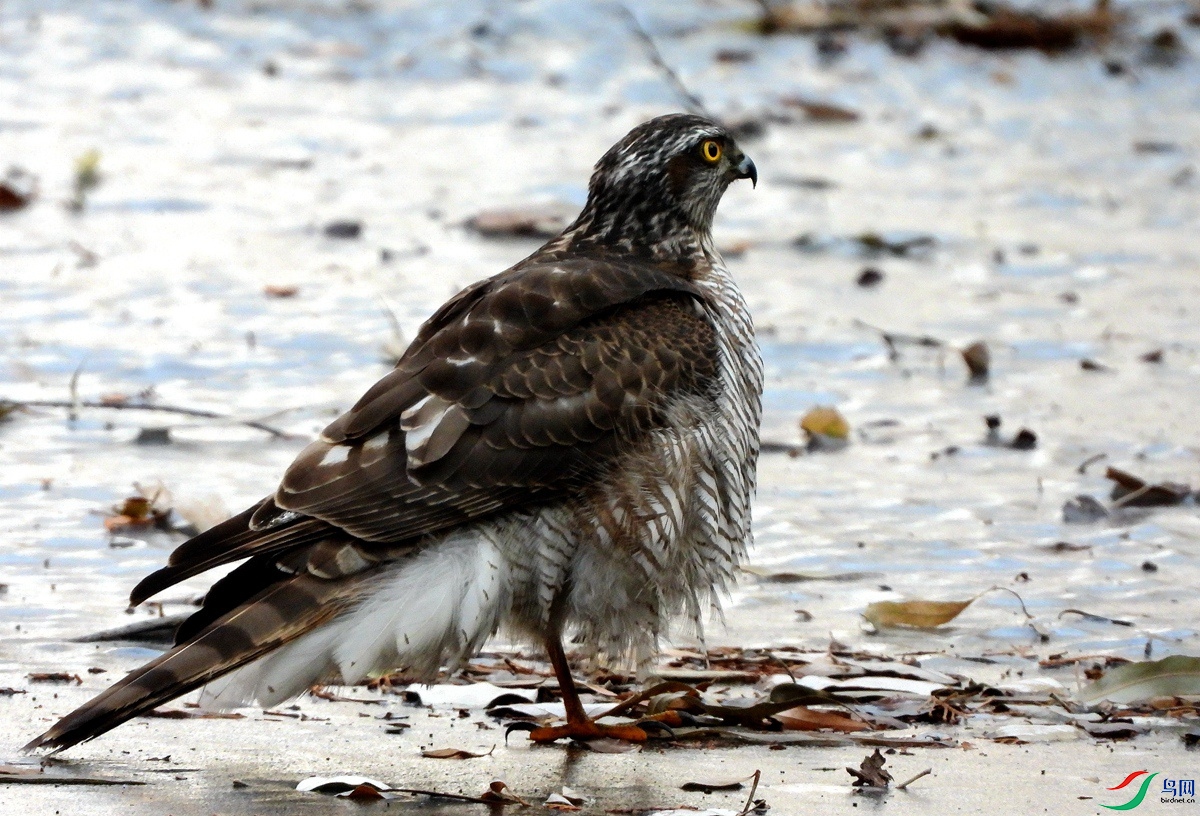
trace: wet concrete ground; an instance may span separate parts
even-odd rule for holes
[[[1175,734],[1159,733],[1130,742],[1102,745],[1074,741],[1005,745],[978,738],[969,727],[953,732],[974,747],[918,750],[886,755],[886,766],[897,784],[930,767],[933,771],[906,790],[879,795],[853,793],[845,766],[857,767],[872,749],[856,746],[773,750],[764,746],[647,750],[629,754],[601,754],[565,747],[530,747],[522,734],[513,734],[505,746],[501,727],[478,711],[466,720],[450,709],[430,713],[392,701],[385,707],[307,700],[299,707],[311,721],[253,715],[241,720],[141,720],[122,727],[121,731],[71,751],[50,772],[137,781],[143,786],[105,787],[0,786],[0,812],[36,816],[58,813],[201,814],[256,815],[363,812],[460,814],[480,811],[481,805],[419,797],[363,804],[293,790],[298,781],[311,776],[364,775],[393,786],[479,796],[495,778],[504,780],[513,792],[537,806],[565,785],[585,798],[584,813],[707,808],[730,814],[741,811],[749,790],[703,793],[680,790],[685,782],[722,783],[762,773],[755,799],[765,799],[774,813],[1029,813],[1078,814],[1102,812],[1100,804],[1122,804],[1130,798],[1127,791],[1107,791],[1135,770],[1147,769],[1163,777],[1194,778],[1194,760]],[[6,722],[37,719],[85,700],[85,691],[69,690],[51,703],[38,691],[42,708],[30,699],[16,701],[6,713]],[[492,756],[463,760],[422,759],[419,748],[454,747],[482,753],[496,745]],[[402,735],[386,735],[380,718],[387,710],[410,719],[413,727]],[[1156,779],[1145,805],[1151,813],[1167,806],[1157,802],[1161,787]],[[354,697],[372,697],[371,693],[355,690]]]

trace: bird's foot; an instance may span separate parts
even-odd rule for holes
[[[637,725],[629,724],[600,724],[590,719],[576,722],[569,722],[563,725],[537,728],[530,732],[529,739],[537,743],[550,743],[560,739],[567,738],[585,742],[598,739],[611,739],[640,744],[647,740],[647,732]]]

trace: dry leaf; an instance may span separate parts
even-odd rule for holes
[[[368,801],[381,800],[385,798],[383,794],[377,789],[371,785],[363,783],[357,786],[351,790],[337,795],[340,797],[358,801]]]
[[[475,753],[462,749],[451,748],[435,749],[422,751],[422,756],[426,758],[449,759],[464,759],[477,758],[491,755],[495,748],[495,745],[487,753]]]
[[[724,782],[687,782],[681,785],[681,790],[691,792],[701,792],[707,794],[717,791],[734,791],[741,790],[744,786],[744,782],[748,778]]]
[[[377,791],[384,791],[392,789],[384,783],[362,776],[347,775],[336,777],[308,777],[297,784],[296,790],[302,792],[314,792],[331,794],[347,793],[364,786],[370,787]]]
[[[556,236],[578,213],[578,207],[562,202],[494,210],[482,212],[467,221],[466,227],[486,237],[525,237],[546,238]]]
[[[988,347],[982,340],[973,343],[960,352],[968,370],[970,377],[970,382],[975,383],[986,382],[989,376],[990,366],[990,352]]]
[[[843,439],[847,438],[849,433],[849,425],[837,410],[833,408],[819,406],[807,412],[801,420],[800,428],[810,434],[820,434],[826,436]]]
[[[884,601],[869,604],[863,614],[865,619],[878,628],[893,627],[934,628],[954,619],[976,599],[972,598],[965,601],[944,602],[915,600],[898,602]]]
[[[325,225],[323,232],[325,236],[330,238],[352,240],[359,238],[362,232],[363,225],[360,221],[346,220],[335,220]]]
[[[843,448],[849,443],[849,424],[835,408],[819,406],[812,409],[801,418],[800,427],[806,438],[806,446],[809,451],[835,451]]]
[[[1113,467],[1107,467],[1105,477],[1114,482],[1110,498],[1121,506],[1149,507],[1154,506],[1171,506],[1179,504],[1186,500],[1191,493],[1190,485],[1171,482],[1166,482],[1151,485],[1137,476]]]
[[[266,285],[263,290],[266,297],[281,299],[295,297],[300,291],[298,286],[290,285]]]
[[[171,495],[161,484],[151,492],[135,482],[134,486],[138,493],[123,500],[121,504],[112,506],[111,514],[104,521],[105,528],[111,532],[119,531],[123,529],[152,526],[169,527],[171,511],[170,505]]]
[[[479,798],[484,802],[497,803],[515,803],[530,807],[529,803],[524,800],[512,792],[502,780],[496,780],[489,784],[488,790],[483,793]]]
[[[546,809],[563,812],[581,811],[581,806],[574,801],[559,793],[551,793],[543,805]]]
[[[0,211],[10,211],[20,209],[26,206],[36,197],[38,186],[36,177],[18,167],[10,167],[5,176],[0,182]]]
[[[809,731],[828,729],[846,733],[870,729],[865,723],[854,720],[843,714],[831,711],[816,710],[801,706],[777,714],[773,717],[780,722],[786,730]]]
[[[30,766],[6,765],[0,765],[0,776],[36,776],[43,772],[40,767]]]
[[[1081,702],[1089,703],[1107,700],[1119,704],[1129,704],[1157,697],[1200,694],[1200,657],[1177,655],[1158,660],[1130,663],[1110,669],[1098,680],[1080,691],[1076,698]]]
[[[851,786],[860,787],[867,787],[886,788],[892,779],[891,775],[883,767],[886,761],[877,747],[873,754],[864,759],[858,770],[847,767],[846,769],[855,779]]]
[[[26,675],[30,682],[61,683],[70,683],[81,684],[83,679],[77,674],[69,674],[65,672],[39,672]]]
[[[861,118],[859,113],[853,110],[823,101],[813,100],[792,96],[779,100],[783,106],[800,110],[805,116],[808,121],[824,123],[847,123],[856,122]]]

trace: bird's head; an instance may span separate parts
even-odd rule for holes
[[[705,118],[689,114],[674,114],[654,118],[634,128],[597,161],[589,186],[588,202],[574,227],[583,243],[609,244],[628,251],[648,251],[658,256],[696,241],[707,242],[716,208],[728,185],[739,178],[757,182],[757,169],[724,127]]]

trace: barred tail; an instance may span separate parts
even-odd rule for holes
[[[347,584],[359,584],[358,577],[340,580],[324,580],[302,573],[274,584],[161,656],[134,671],[89,702],[69,714],[25,746],[24,751],[50,747],[56,753],[104,733],[129,720],[247,664],[331,620],[357,600],[360,594]]]

